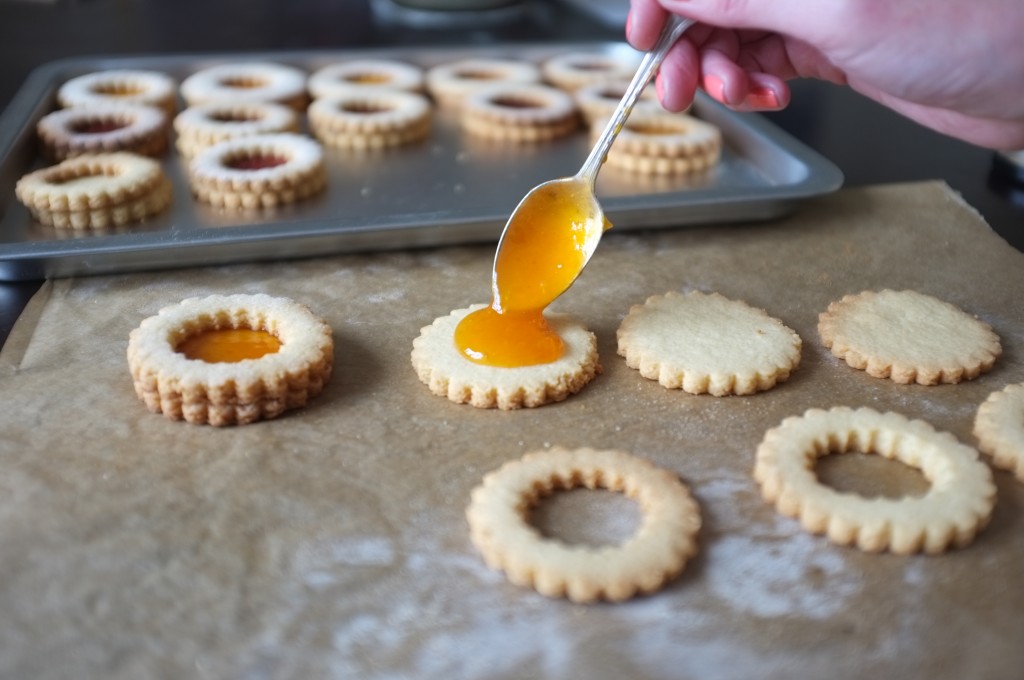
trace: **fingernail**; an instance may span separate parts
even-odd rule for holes
[[[725,85],[723,80],[717,76],[708,74],[703,77],[703,88],[709,95],[723,103],[728,104],[730,103],[726,100]]]
[[[655,90],[659,101],[664,101],[664,86],[663,82],[664,80],[663,75],[659,73],[655,78]]]
[[[625,34],[628,41],[631,33],[632,15],[632,10],[629,10],[626,17],[625,26]]]
[[[755,85],[750,88],[747,96],[743,103],[759,109],[776,109],[780,108],[780,103],[778,97],[770,87]]]

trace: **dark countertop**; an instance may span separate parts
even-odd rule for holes
[[[414,26],[396,19],[391,0],[291,0],[282,3],[233,0],[181,0],[171,3],[154,0],[0,0],[0,105],[6,106],[33,68],[59,58],[101,54],[157,54],[179,52],[225,52],[410,45],[609,40],[622,39],[622,31],[556,1],[527,0],[512,20],[454,26]],[[992,170],[995,153],[935,134],[845,89],[818,82],[794,82],[792,105],[785,111],[767,115],[775,123],[837,164],[845,175],[847,186],[929,179],[944,179],[981,213],[996,232],[1024,252],[1024,189],[1006,191]],[[0,283],[0,340],[5,339],[27,300],[40,282]]]

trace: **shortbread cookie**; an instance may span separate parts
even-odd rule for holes
[[[782,514],[799,519],[806,531],[826,535],[830,541],[842,545],[853,545],[867,552],[889,551],[900,554],[923,552],[934,554],[968,545],[989,520],[997,496],[990,469],[981,461],[976,451],[921,420],[909,420],[899,414],[841,407],[830,410],[810,409],[803,416],[787,418],[777,427],[768,431],[757,450],[754,474],[764,496]],[[874,453],[919,469],[931,485],[923,496],[894,499],[865,497],[854,493],[843,493],[822,484],[814,473],[815,460],[831,453]]]
[[[697,552],[697,536],[702,522],[698,505],[676,475],[645,460],[620,451],[583,448],[572,450],[557,447],[544,451],[533,452],[486,475],[481,485],[474,489],[466,512],[472,541],[491,568],[504,571],[512,583],[533,588],[547,597],[565,597],[575,602],[619,601],[656,591],[682,571],[687,561]],[[526,521],[529,510],[543,496],[557,490],[583,487],[621,492],[638,503],[643,514],[642,524],[633,536],[621,545],[595,547],[572,545],[544,537]]]
[[[36,125],[37,134],[46,154],[57,161],[84,154],[127,151],[156,157],[167,149],[167,116],[161,108],[135,104],[119,103],[115,104],[98,104],[57,110],[43,116]]]
[[[130,333],[127,357],[136,393],[153,413],[162,413],[170,419],[218,426],[242,424],[275,417],[287,410],[301,407],[321,391],[331,375],[333,363],[332,329],[305,306],[287,298],[242,294],[189,299],[162,309]]]
[[[994,465],[1012,472],[1018,480],[1024,482],[1024,383],[1010,385],[1002,390],[994,392],[982,403],[977,412],[974,423],[974,435],[978,439],[980,450],[992,457]]]
[[[88,73],[68,80],[58,88],[57,99],[60,106],[67,108],[71,107],[126,103],[154,106],[162,109],[170,116],[176,111],[177,84],[173,78],[164,73],[146,70],[117,69]]]
[[[327,179],[322,147],[316,141],[297,134],[282,133],[273,135],[255,135],[226,140],[201,151],[189,164],[189,179],[192,190],[198,200],[219,207],[235,209],[255,209],[272,208],[302,200],[324,189]]]
[[[556,88],[537,84],[500,84],[482,88],[464,97],[460,112],[461,126],[470,133],[479,137],[512,142],[538,142],[547,141],[570,134],[579,127],[578,111],[571,96]]]
[[[428,136],[431,124],[431,105],[425,96],[411,92],[377,90],[369,92],[352,92],[322,97],[315,100],[309,108],[309,125],[314,135],[326,145],[338,148],[353,149],[377,149],[398,146],[422,139]]]
[[[426,86],[429,93],[439,105],[450,107],[457,107],[466,95],[484,86],[505,83],[539,83],[541,79],[540,70],[536,65],[528,62],[512,59],[482,58],[469,58],[432,67],[426,72]]]
[[[550,313],[544,316],[552,328],[563,339],[565,350],[562,357],[550,363],[512,368],[496,367],[475,363],[461,355],[454,341],[455,328],[463,318],[485,305],[477,305],[456,310],[421,329],[421,334],[414,340],[411,358],[413,367],[421,381],[435,394],[457,403],[468,403],[478,408],[496,408],[506,410],[539,406],[563,400],[583,389],[600,371],[595,335],[566,315]]]
[[[177,115],[173,123],[177,136],[177,148],[184,157],[191,158],[200,151],[227,139],[255,135],[299,131],[299,116],[295,110],[285,105],[266,102],[238,103],[226,102],[212,102],[189,107]]]
[[[685,294],[674,292],[649,297],[645,303],[633,306],[617,331],[618,353],[624,357],[628,366],[638,369],[643,377],[657,381],[666,388],[683,390],[690,393],[722,396],[734,394],[745,395],[769,389],[788,378],[800,361],[802,342],[796,333],[764,311],[714,293],[693,291]]]
[[[608,153],[606,162],[608,166],[639,174],[680,175],[703,171],[716,165],[720,159],[722,144],[721,132],[718,127],[687,114],[673,113],[654,107],[639,108],[627,119]],[[591,137],[599,135],[606,125],[606,120],[596,119],[591,124]]]
[[[349,61],[332,64],[319,69],[310,76],[307,85],[310,94],[314,98],[360,93],[364,94],[396,90],[418,92],[424,88],[425,79],[423,69],[418,66],[399,61],[387,59],[355,59]]]
[[[571,52],[558,55],[545,60],[540,67],[543,78],[552,85],[568,91],[574,91],[580,88],[597,83],[605,83],[613,81],[631,80],[640,62],[639,58],[625,58],[624,56],[598,52]]]
[[[146,157],[128,153],[112,153],[80,156],[27,174],[18,181],[15,188],[16,196],[38,222],[61,229],[106,229],[138,221],[164,210],[171,201],[171,184],[158,162]]]
[[[853,368],[867,371],[870,375],[904,384],[916,382],[923,385],[954,383],[974,378],[991,369],[1001,352],[1000,340],[990,326],[948,303],[914,291],[881,290],[850,295],[830,304],[827,310],[819,315],[818,331],[824,345]]]
[[[600,120],[602,124],[611,117],[630,85],[630,81],[602,81],[581,87],[573,92],[573,97],[584,120],[588,125]],[[663,109],[658,101],[655,90],[651,87],[647,87],[640,93],[640,98],[634,105],[631,115],[644,116],[660,113]]]
[[[306,89],[306,74],[302,70],[281,64],[266,62],[243,62],[222,64],[202,69],[187,77],[182,83],[180,89],[181,95],[189,106],[215,101],[244,102],[274,102],[283,104],[298,110],[304,110],[308,100]]]

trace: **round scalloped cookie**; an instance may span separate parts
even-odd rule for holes
[[[176,116],[173,123],[177,136],[176,144],[180,153],[187,158],[195,156],[198,152],[224,140],[247,136],[299,131],[299,116],[294,109],[281,104],[266,102],[235,103],[231,102],[210,102],[189,107]]]
[[[475,136],[502,141],[531,143],[547,141],[571,134],[579,127],[578,111],[571,96],[556,88],[537,84],[499,84],[481,88],[467,95],[463,100],[460,112],[460,122],[463,128]]]
[[[326,145],[337,148],[354,149],[377,149],[399,146],[423,139],[429,135],[432,116],[430,102],[424,95],[413,92],[378,90],[363,92],[354,91],[318,98],[311,104],[308,114],[310,127],[314,135]]]
[[[411,356],[412,365],[421,381],[435,394],[457,403],[467,403],[478,408],[496,408],[504,410],[535,407],[563,400],[583,389],[600,371],[595,335],[567,315],[548,313],[545,318],[566,344],[562,358],[550,363],[511,368],[489,366],[472,362],[461,355],[454,341],[455,328],[464,317],[485,305],[475,305],[468,308],[455,310],[421,329],[421,333],[414,341]]]
[[[181,95],[189,106],[215,101],[242,102],[274,102],[286,105],[300,111],[305,109],[308,99],[306,92],[306,72],[293,67],[270,62],[240,62],[221,64],[200,69],[183,80],[180,89]]]
[[[888,378],[900,384],[914,383],[932,385],[972,379],[991,369],[1001,352],[1000,340],[991,327],[951,304],[911,290],[895,291],[886,289],[878,292],[870,291],[845,296],[819,315],[818,331],[824,345],[850,366],[879,378]]]
[[[167,116],[162,109],[152,106],[124,103],[103,103],[57,110],[43,116],[36,124],[37,135],[47,155],[57,160],[62,160],[84,154],[104,153],[126,151],[155,157],[167,150]]]
[[[547,597],[565,597],[575,602],[622,601],[639,594],[651,594],[680,573],[697,550],[697,537],[701,524],[700,508],[675,474],[622,451],[554,448],[527,454],[520,460],[512,461],[485,476],[481,485],[474,489],[466,512],[472,541],[491,568],[503,571],[514,584],[531,587]],[[638,503],[644,517],[636,533],[621,545],[595,547],[572,545],[544,537],[527,522],[527,512],[543,496],[560,489],[583,487],[621,492]]]
[[[992,457],[993,464],[1014,474],[1019,481],[1024,482],[1024,383],[1007,385],[1003,390],[993,392],[979,407],[974,422],[974,435],[978,440],[980,450]]]
[[[764,311],[714,293],[690,292],[685,294],[674,292],[649,297],[646,302],[632,307],[617,331],[618,353],[625,357],[627,365],[638,370],[643,377],[657,381],[666,388],[683,390],[689,393],[722,396],[734,394],[745,395],[769,389],[788,378],[800,361],[802,342],[796,333]]]
[[[571,93],[584,120],[589,124],[599,120],[603,123],[609,119],[622,99],[630,83],[627,79],[614,81],[602,81],[583,86]],[[653,87],[646,87],[642,92],[630,115],[642,116],[663,111]]]
[[[667,112],[659,107],[645,106],[638,109],[627,119],[608,153],[606,162],[608,166],[643,175],[680,175],[703,171],[714,166],[719,162],[722,146],[722,136],[718,127],[687,114]],[[596,119],[591,123],[591,135],[596,138],[606,125],[606,120]]]
[[[522,60],[491,58],[468,58],[431,67],[426,73],[426,89],[438,104],[448,107],[457,107],[466,95],[482,87],[503,83],[541,83],[540,69],[534,64]]]
[[[147,318],[130,333],[127,356],[136,394],[153,413],[162,413],[170,419],[219,426],[245,424],[278,416],[287,410],[301,407],[321,391],[331,376],[333,364],[333,340],[331,328],[305,306],[287,298],[277,298],[262,294],[249,295],[239,294],[190,298],[162,309],[155,315]],[[247,358],[236,360],[190,358],[182,348],[188,342],[204,334],[239,330],[256,332],[272,337],[274,342]]]
[[[422,67],[392,59],[354,59],[349,61],[331,64],[318,69],[309,78],[307,85],[310,94],[314,99],[323,97],[396,90],[418,92],[424,88],[425,76]]]
[[[113,69],[89,73],[69,79],[58,88],[57,97],[59,105],[66,108],[102,104],[128,103],[154,106],[162,109],[170,116],[176,111],[177,84],[172,77],[164,73],[148,70]]]
[[[832,543],[855,546],[866,552],[890,551],[899,554],[922,552],[933,554],[968,545],[989,520],[997,497],[990,469],[980,461],[975,450],[957,441],[951,434],[940,432],[924,421],[910,420],[896,413],[879,413],[868,408],[853,409],[841,407],[826,411],[812,408],[799,417],[786,418],[778,427],[768,430],[757,450],[754,474],[765,499],[784,515],[797,518],[808,532],[826,535]],[[815,460],[826,455],[850,452],[876,454],[919,469],[931,485],[922,497],[870,498],[853,493],[844,493],[822,484],[814,473]]]
[[[580,51],[556,55],[543,61],[540,67],[543,78],[552,85],[568,91],[574,91],[589,85],[632,79],[641,59],[636,55],[625,56],[593,51]]]

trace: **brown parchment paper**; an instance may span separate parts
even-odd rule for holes
[[[994,473],[1000,495],[992,522],[971,547],[938,557],[867,555],[807,534],[762,501],[750,474],[754,451],[765,430],[810,407],[865,406],[921,418],[971,444],[975,408],[990,392],[1024,379],[1024,257],[1000,239],[944,185],[927,183],[846,190],[808,203],[794,216],[774,223],[608,235],[576,286],[553,306],[581,317],[597,333],[605,372],[583,392],[560,404],[517,412],[481,411],[432,396],[411,370],[409,352],[420,327],[458,307],[487,300],[492,246],[346,256],[305,261],[54,281],[46,285],[0,355],[0,677],[9,678],[852,678],[856,677],[1007,678],[1024,676],[1024,487],[1005,472]],[[690,485],[703,510],[701,551],[678,580],[654,595],[617,605],[583,606],[545,598],[487,569],[469,541],[463,512],[470,492],[486,472],[531,450],[553,445],[622,448],[674,470]],[[302,300],[327,319],[336,332],[336,374],[311,406],[275,421],[226,430],[177,423],[147,412],[133,393],[124,355],[128,334],[143,318],[190,295],[261,291]],[[631,305],[672,289],[714,290],[765,309],[797,331],[805,341],[802,365],[789,381],[759,396],[718,398],[669,391],[629,370],[615,353],[615,329]],[[846,293],[883,288],[912,288],[947,300],[991,324],[1002,337],[1005,353],[992,372],[967,384],[930,387],[896,385],[848,368],[819,345],[817,313]],[[577,523],[572,514],[589,512],[611,532],[629,530],[637,515],[627,502],[602,515],[594,496],[543,512],[552,525]]]

